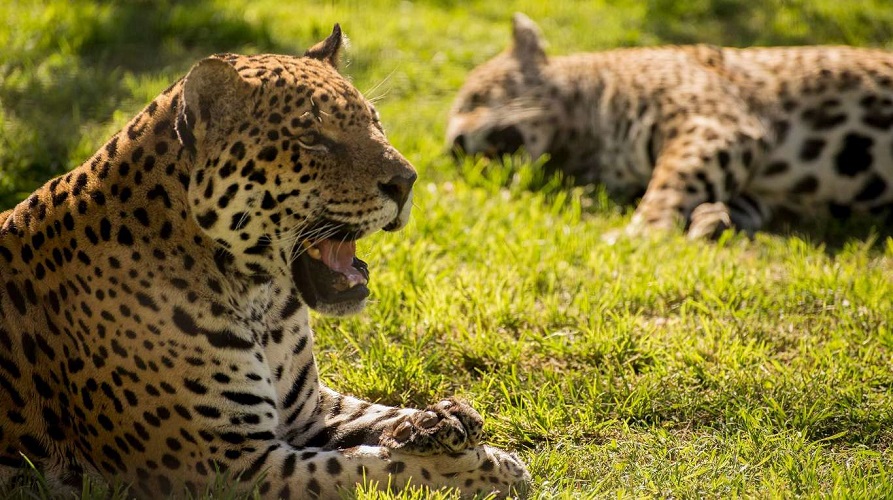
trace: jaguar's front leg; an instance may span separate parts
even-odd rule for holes
[[[312,446],[330,449],[343,449],[360,445],[382,445],[395,450],[418,455],[428,455],[440,453],[450,453],[473,448],[479,445],[483,431],[483,420],[479,413],[465,403],[454,398],[450,398],[429,406],[423,410],[391,407],[367,402],[353,397],[340,394],[322,385],[317,417],[306,424],[290,431],[286,439],[296,446]]]
[[[734,134],[724,138],[721,127],[717,124],[711,127],[702,123],[687,129],[687,134],[678,137],[666,145],[660,153],[650,182],[628,228],[628,233],[637,234],[658,230],[686,229],[691,237],[714,237],[737,222],[744,221],[728,204],[738,197],[759,154],[758,141],[755,137]],[[754,224],[748,219],[744,229],[752,229]]]
[[[499,497],[524,494],[530,480],[526,467],[515,455],[496,448],[481,445],[483,421],[480,415],[467,404],[451,398],[430,406],[423,410],[390,407],[371,403],[321,387],[321,393],[316,418],[290,432],[286,439],[290,445],[303,450],[325,450],[356,463],[367,479],[374,480],[381,486],[401,487],[409,484],[437,489],[442,487],[459,488],[463,494],[495,493]],[[372,467],[366,465],[370,461],[379,465]]]

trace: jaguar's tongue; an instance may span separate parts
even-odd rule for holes
[[[328,240],[302,241],[302,248],[296,255],[291,264],[291,277],[306,304],[310,307],[324,312],[327,306],[348,303],[361,304],[369,295],[368,283],[369,273],[366,263],[356,257],[356,245],[354,241]]]
[[[313,246],[319,251],[318,257],[315,252],[311,253],[311,257],[318,258],[330,269],[343,275],[347,280],[350,287],[359,284],[367,284],[367,278],[354,266],[354,262],[356,255],[356,245],[355,241],[339,241],[326,239],[314,242]]]

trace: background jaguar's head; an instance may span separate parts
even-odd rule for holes
[[[544,49],[545,44],[538,26],[524,14],[516,13],[513,18],[513,43],[506,51],[476,68],[470,73],[453,104],[447,129],[447,146],[457,153],[480,154],[493,157],[514,153],[523,147],[534,159],[548,152],[555,130],[558,110],[554,93],[544,78],[543,69],[548,62]]]
[[[332,34],[300,57],[276,55],[247,56],[224,54],[205,59],[194,66],[185,79],[177,130],[182,141],[196,157],[188,190],[191,213],[203,231],[229,253],[244,271],[261,280],[282,272],[290,272],[306,304],[323,312],[342,315],[361,309],[368,294],[366,265],[355,256],[356,240],[379,229],[398,230],[407,223],[411,205],[411,187],[417,175],[413,168],[387,140],[375,109],[335,68],[343,37],[337,24]]]

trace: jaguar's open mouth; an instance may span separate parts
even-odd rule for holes
[[[312,308],[317,309],[330,305],[352,307],[360,304],[370,294],[367,285],[369,278],[367,264],[356,257],[356,246],[355,235],[346,234],[326,239],[316,240],[305,240],[300,248],[291,268],[293,280],[307,305]]]

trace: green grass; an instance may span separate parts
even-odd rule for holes
[[[361,257],[370,263],[374,301],[363,315],[348,319],[316,318],[319,361],[324,379],[337,389],[387,404],[423,405],[454,393],[468,399],[485,415],[490,443],[516,450],[530,465],[535,481],[533,495],[546,498],[613,497],[764,497],[819,496],[876,498],[893,495],[893,240],[868,226],[758,235],[754,240],[728,234],[717,243],[689,242],[680,235],[606,243],[602,235],[624,227],[631,211],[612,202],[597,188],[570,188],[517,161],[505,166],[470,160],[458,166],[442,155],[442,137],[449,103],[468,70],[505,47],[511,13],[520,9],[540,21],[554,53],[628,45],[698,41],[727,44],[842,43],[893,47],[893,6],[883,0],[842,1],[633,0],[570,2],[387,2],[383,0],[295,4],[280,1],[90,2],[71,0],[0,4],[0,166],[0,205],[6,208],[46,179],[80,163],[131,116],[201,56],[222,51],[299,53],[339,22],[353,41],[344,72],[377,102],[390,137],[419,170],[413,222],[401,233],[376,235],[360,244]],[[395,498],[360,487],[359,499]],[[107,494],[91,486],[87,498],[102,498]]]

